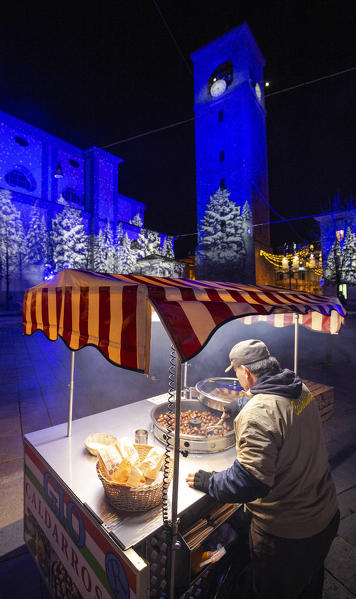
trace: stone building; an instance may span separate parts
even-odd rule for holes
[[[122,159],[95,146],[85,150],[79,148],[18,119],[0,111],[0,192],[11,199],[12,203],[21,216],[24,232],[28,234],[34,207],[38,209],[40,218],[44,218],[48,232],[52,228],[54,220],[67,207],[71,207],[80,218],[89,241],[86,267],[93,268],[93,249],[90,244],[109,224],[115,236],[119,224],[121,240],[126,236],[133,250],[140,248],[139,241],[143,239],[147,232],[144,228],[145,204],[119,193],[119,167]],[[12,276],[12,288],[17,287],[23,288],[40,282],[44,270],[27,264],[21,275],[21,283]],[[166,264],[165,272],[176,274],[174,267],[174,238],[161,233],[150,232],[157,240],[155,253],[159,256],[170,243],[171,272]],[[0,288],[4,289],[3,275],[0,279]],[[183,271],[179,262],[179,272]],[[140,265],[140,273],[144,266]]]
[[[263,69],[265,61],[248,26],[246,22],[191,55],[194,66],[194,97],[197,195],[198,239],[196,270],[196,278],[207,278],[236,281],[253,282],[262,282],[259,249],[267,249],[270,245],[266,134]]]

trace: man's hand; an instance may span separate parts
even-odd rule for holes
[[[231,400],[230,403],[224,406],[224,410],[223,414],[228,418],[230,417],[233,422],[240,410],[238,400]]]
[[[211,472],[207,472],[203,470],[199,470],[198,472],[194,473],[189,473],[186,478],[186,482],[188,483],[188,486],[209,494],[209,483],[210,477],[212,473]]]

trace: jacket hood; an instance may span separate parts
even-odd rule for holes
[[[299,397],[302,391],[302,382],[299,376],[296,376],[295,373],[288,369],[282,369],[279,373],[271,374],[267,373],[258,378],[250,390],[253,395],[260,393],[278,395],[286,397],[290,399],[295,399]]]

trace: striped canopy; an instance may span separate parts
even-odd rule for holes
[[[342,323],[345,312],[338,299],[278,288],[229,283],[130,275],[111,275],[68,269],[60,272],[53,279],[26,291],[23,306],[23,333],[30,335],[40,329],[51,341],[61,337],[71,350],[77,350],[87,345],[94,345],[113,363],[132,370],[148,372],[152,306],[162,322],[183,363],[201,351],[217,328],[230,320],[244,317],[246,324],[250,318],[266,319],[277,327],[291,324],[293,313],[302,314],[301,323],[313,329],[337,333]]]

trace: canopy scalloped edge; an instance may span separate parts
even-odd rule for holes
[[[225,323],[236,318],[243,318],[245,323],[263,319],[275,326],[288,326],[293,313],[301,314],[301,324],[315,330],[337,333],[343,321],[345,311],[337,299],[277,288],[230,283],[129,275],[110,275],[69,269],[60,272],[52,280],[32,288],[26,292],[23,305],[23,330],[28,336],[41,329],[48,339],[53,341],[61,337],[68,347],[75,351],[87,345],[94,345],[111,363],[140,372],[148,372],[151,328],[151,303],[158,314],[183,363],[199,353],[217,329]]]

